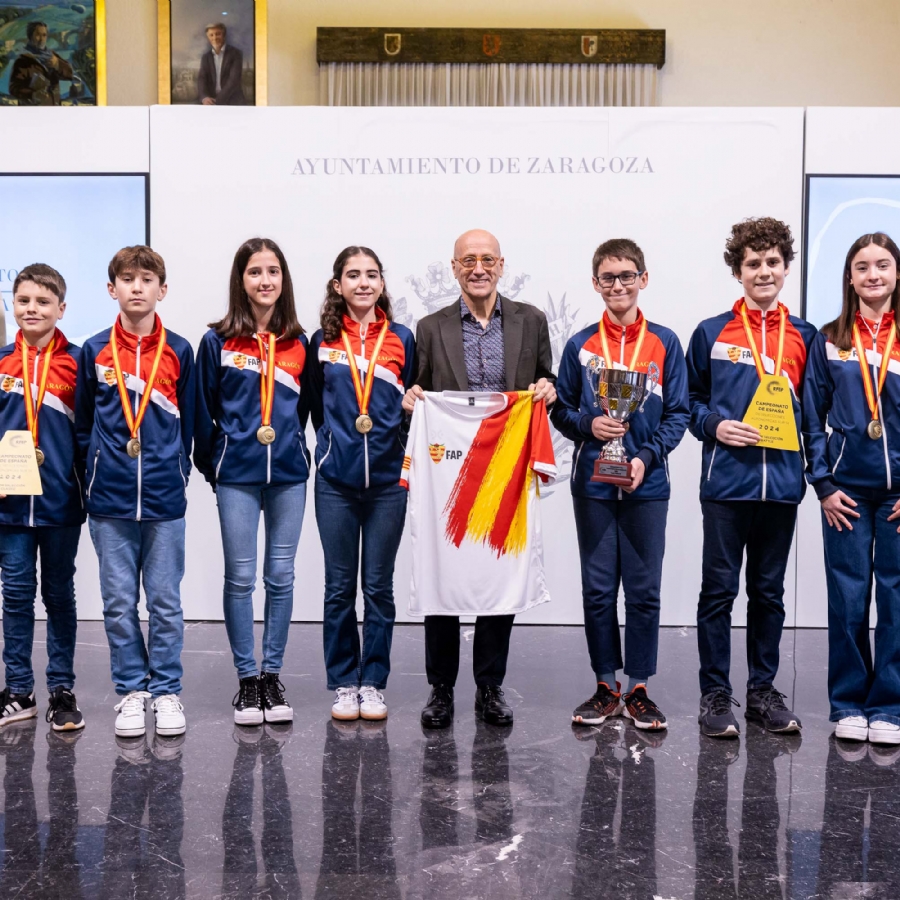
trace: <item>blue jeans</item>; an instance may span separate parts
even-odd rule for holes
[[[740,575],[746,550],[746,590],[748,598],[746,640],[748,671],[748,689],[773,685],[780,661],[780,643],[785,615],[783,599],[785,574],[796,522],[797,506],[793,504],[759,501],[718,501],[702,500],[701,504],[703,519],[702,583],[698,606],[698,639],[700,662],[700,688],[703,695],[717,689],[732,693],[730,678],[731,646],[731,612],[740,587]]]
[[[315,482],[316,518],[325,554],[325,588],[323,638],[328,688],[372,686],[380,690],[386,686],[390,670],[390,653],[395,613],[393,590],[394,565],[404,526],[408,492],[399,485],[353,489],[331,483],[319,474]],[[356,615],[357,583],[360,572],[360,541],[362,545],[361,579],[364,602],[363,638],[361,650]]]
[[[254,653],[254,619],[252,599],[257,573],[257,541],[260,513],[264,515],[265,549],[263,572],[265,595],[262,671],[277,673],[281,670],[292,615],[295,560],[301,532],[306,500],[306,483],[283,485],[218,485],[216,492],[225,561],[225,576],[223,600],[226,629],[239,679],[259,674]]]
[[[111,671],[117,694],[121,696],[133,691],[149,691],[153,697],[181,693],[183,632],[184,628],[179,586],[184,574],[185,519],[142,521],[89,516],[89,530],[100,563],[100,584],[104,610],[104,623],[111,654]],[[143,638],[138,613],[139,589],[142,583],[149,617],[147,643]]]
[[[47,612],[47,644],[48,662],[46,673],[48,692],[60,686],[71,690],[74,686],[75,676],[73,668],[77,623],[74,585],[75,561],[81,530],[80,526],[26,527],[0,526],[0,579],[2,586],[3,627],[6,686],[15,694],[29,694],[34,688],[32,657],[37,586],[37,559],[40,552],[41,584],[41,597]]]
[[[829,654],[828,683],[832,722],[847,716],[866,716],[872,721],[885,721],[900,725],[900,534],[896,531],[899,523],[886,521],[900,494],[881,490],[863,491],[843,488],[844,492],[855,500],[860,517],[854,520],[852,532],[829,527],[823,516],[824,550],[828,594]],[[873,577],[878,618],[874,639],[874,662],[870,645],[869,616]]]
[[[601,500],[572,495],[580,556],[585,628],[592,669],[598,679],[603,672],[616,672],[623,664],[617,605],[620,581],[625,593],[625,674],[636,679],[648,679],[656,673],[660,610],[660,588],[668,504],[668,500]]]

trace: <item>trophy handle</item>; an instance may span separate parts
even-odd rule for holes
[[[659,382],[660,373],[658,365],[654,362],[650,362],[648,369],[648,377],[645,386],[644,393],[639,410],[643,414],[645,404],[650,395],[652,394]]]
[[[594,398],[594,407],[600,407],[599,392],[599,387],[600,373],[605,367],[604,360],[600,357],[594,354],[586,363],[588,381]]]

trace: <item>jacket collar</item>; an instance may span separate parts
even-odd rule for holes
[[[342,328],[351,336],[358,336],[360,332],[360,324],[345,313],[342,317]],[[385,312],[379,307],[375,307],[376,319],[374,324],[376,328],[380,328],[386,317]]]
[[[121,346],[135,351],[138,343],[138,336],[125,330],[122,326],[120,316],[117,316],[114,326],[116,333],[116,337],[117,343]],[[157,313],[155,314],[153,331],[148,335],[141,337],[142,347],[156,346],[161,334],[161,320]]]
[[[752,325],[759,325],[762,319],[762,315],[761,311],[753,309],[748,306],[747,309],[748,319]],[[733,306],[733,312],[736,318],[740,318],[740,312],[746,298],[742,297],[737,300]],[[767,319],[770,313],[774,313],[778,310],[784,309],[786,315],[789,315],[789,310],[779,300],[775,306],[767,312]]]
[[[55,340],[54,353],[65,348],[69,344],[63,333],[57,327],[54,332]],[[21,354],[21,350],[24,339],[21,329],[16,333],[15,344],[16,352]],[[29,347],[29,354],[33,354],[37,348]]]
[[[613,322],[605,310],[602,317],[604,323],[606,332],[609,338],[616,340],[621,340],[623,327],[617,323]],[[645,320],[643,314],[638,307],[638,314],[635,322],[625,327],[625,338],[626,342],[636,339]]]

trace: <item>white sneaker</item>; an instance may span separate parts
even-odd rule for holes
[[[360,710],[358,688],[342,687],[336,690],[336,697],[332,707],[332,717],[338,720],[344,721],[355,720],[359,718]]]
[[[154,700],[151,707],[155,714],[156,734],[162,736],[174,736],[183,734],[186,729],[186,722],[183,710],[183,706],[176,695],[168,694],[159,697]]]
[[[900,744],[900,726],[881,720],[869,723],[868,732],[868,738],[870,742],[878,744],[886,744],[895,745]]]
[[[846,716],[838,721],[835,728],[835,736],[840,739],[856,741],[866,741],[869,735],[869,724],[866,716]]]
[[[145,700],[151,696],[147,691],[133,691],[125,695],[122,699],[114,708],[119,714],[116,719],[115,726],[115,734],[119,737],[138,737],[145,734]]]
[[[382,694],[375,688],[371,686],[362,686],[359,691],[359,714],[363,719],[370,720],[381,720],[387,717],[388,711]]]

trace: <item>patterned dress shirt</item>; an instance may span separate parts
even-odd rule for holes
[[[481,325],[470,311],[461,297],[459,302],[463,336],[463,344],[469,391],[506,391],[506,380],[501,305],[498,296],[492,315],[486,329]]]

